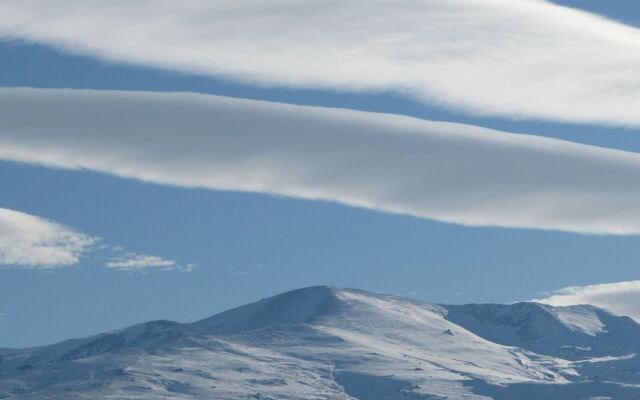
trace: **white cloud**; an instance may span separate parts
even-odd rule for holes
[[[141,254],[132,252],[127,252],[124,254],[115,256],[108,260],[104,265],[108,268],[126,272],[147,272],[151,270],[173,271],[186,272],[194,272],[198,267],[198,265],[193,263],[184,264],[180,264],[173,260],[167,259],[157,256],[145,254]]]
[[[143,254],[139,254],[127,253],[125,256],[116,258],[106,263],[106,267],[124,271],[137,271],[146,270],[152,268],[171,268],[176,266],[176,262],[174,260],[170,260],[155,256]]]
[[[0,3],[0,37],[49,44],[68,51],[91,55],[111,60],[229,78],[262,85],[350,90],[396,91],[428,103],[432,102],[480,114],[640,126],[640,73],[640,30],[581,11],[559,6],[543,0],[481,0],[319,1],[187,0],[178,2],[166,0],[110,1],[65,0],[53,2],[44,0],[5,0]]]
[[[640,154],[539,137],[507,133],[466,125],[428,121],[402,116],[315,107],[298,106],[193,94],[0,88],[0,159],[36,163],[55,167],[82,168],[157,183],[189,187],[258,192],[331,201],[388,212],[400,213],[466,225],[534,228],[603,234],[639,234],[640,230]]]
[[[546,298],[542,299],[534,300],[540,302],[554,305],[563,306],[583,304],[591,304],[608,310],[620,315],[625,315],[631,317],[640,323],[640,280],[635,281],[628,281],[613,283],[569,287],[555,291]]]
[[[99,239],[76,231],[71,228],[49,220],[17,211],[4,208],[0,208],[0,266],[46,269],[52,269],[73,266],[79,263],[81,257],[87,257],[89,253],[103,249],[110,253],[107,257],[106,267],[123,271],[144,271],[154,268],[161,268],[161,270],[191,272],[197,268],[196,264],[181,265],[172,260],[165,259],[157,256],[129,252],[117,255],[125,249],[119,246],[113,247],[105,244],[99,245]],[[6,315],[0,312],[0,317]]]
[[[41,218],[5,208],[0,208],[0,266],[15,266],[29,268],[41,268],[46,269],[70,266],[77,264],[82,256],[92,248],[97,239],[75,231],[68,227]]]
[[[187,264],[182,265],[178,265],[172,270],[183,272],[192,272],[199,268],[199,265],[195,263],[189,263]]]

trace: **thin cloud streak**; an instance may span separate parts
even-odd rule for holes
[[[41,164],[53,167],[87,169],[134,179],[177,186],[267,193],[306,199],[330,201],[387,212],[405,214],[465,225],[548,229],[597,234],[640,234],[640,155],[535,136],[507,133],[466,125],[421,120],[403,116],[281,104],[184,93],[157,93],[75,90],[15,89],[0,89],[0,159]]]
[[[153,255],[131,252],[127,252],[109,258],[104,267],[120,271],[132,273],[137,272],[146,273],[153,270],[166,271],[192,272],[198,269],[198,264],[193,263],[181,264],[174,260]],[[115,251],[120,251],[114,248]]]
[[[602,17],[540,0],[476,0],[326,1],[318,2],[279,0],[266,2],[242,0],[189,0],[178,2],[166,0],[140,0],[135,2],[67,0],[53,2],[42,0],[6,0],[0,3],[0,38],[46,44],[70,52],[90,55],[109,60],[227,78],[259,85],[351,91],[393,91],[427,103],[434,103],[475,114],[602,124],[640,126],[640,73],[640,30]]]
[[[124,257],[120,257],[107,262],[105,267],[125,271],[137,271],[146,270],[152,268],[168,268],[173,267],[177,264],[174,260],[170,260],[155,256],[143,254],[137,254],[128,253]]]
[[[543,303],[560,306],[564,306],[584,304],[591,304],[608,310],[620,315],[625,315],[630,317],[640,323],[640,280],[582,286],[576,286],[564,288],[553,292],[546,298],[534,300]]]

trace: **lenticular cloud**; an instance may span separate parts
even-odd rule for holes
[[[257,192],[326,201],[467,225],[548,229],[601,234],[640,234],[640,155],[535,136],[507,133],[467,125],[428,121],[402,116],[317,107],[299,106],[194,94],[72,90],[17,89],[0,89],[0,159],[67,168],[88,169],[129,178],[176,186]]]
[[[262,85],[350,90],[394,91],[427,103],[435,103],[477,114],[620,125],[640,126],[640,73],[640,30],[591,14],[540,0],[478,0],[320,1],[186,0],[178,2],[166,0],[102,1],[63,0],[54,2],[43,0],[5,0],[0,3],[0,38],[39,43],[104,59],[232,79]]]

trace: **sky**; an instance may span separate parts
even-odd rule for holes
[[[640,253],[640,179],[639,59],[632,50],[640,43],[640,6],[634,1],[557,1],[563,8],[541,1],[432,1],[378,4],[379,12],[370,12],[358,2],[300,7],[293,2],[241,7],[221,1],[219,9],[195,0],[176,10],[166,1],[143,1],[125,10],[121,3],[60,2],[54,11],[37,2],[5,2],[0,11],[0,347],[27,347],[102,332],[153,319],[192,321],[286,290],[315,285],[352,287],[439,303],[541,301],[563,305],[589,302],[640,319],[638,261]]]

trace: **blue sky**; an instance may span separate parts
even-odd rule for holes
[[[353,287],[442,303],[507,302],[544,297],[544,293],[565,287],[637,280],[640,249],[638,235],[603,235],[541,230],[466,226],[336,204],[255,193],[186,188],[127,179],[91,171],[59,169],[3,160],[0,164],[0,207],[48,219],[95,237],[111,248],[95,249],[68,268],[44,269],[5,265],[0,272],[0,347],[23,347],[95,333],[153,319],[189,321],[289,289],[314,285]],[[287,88],[244,83],[209,74],[201,75],[104,60],[85,54],[73,54],[47,45],[15,40],[0,43],[0,87],[107,89],[169,92],[184,91],[305,105],[317,105],[407,115],[426,119],[466,123],[511,132],[528,133],[634,152],[640,151],[640,129],[598,123],[543,121],[537,118],[481,117],[449,107],[427,104],[393,92]],[[130,272],[104,267],[118,246],[137,254],[152,255],[184,265],[197,265],[191,272],[154,270]],[[640,24],[640,10],[635,1],[566,1],[562,3],[595,11],[630,24]]]

